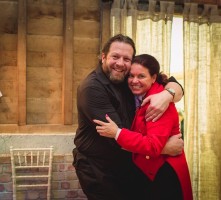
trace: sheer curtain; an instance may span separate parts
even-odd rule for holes
[[[147,53],[152,55],[156,57],[160,63],[162,71],[169,75],[170,73],[169,67],[170,65],[170,53],[171,43],[172,25],[172,21],[174,9],[174,2],[159,1],[161,2],[158,6],[157,1],[149,0],[149,6],[145,5],[138,5],[138,0],[114,0],[112,5],[111,12],[111,36],[120,33],[125,34],[129,36],[134,40],[136,44],[137,54]]]
[[[185,3],[183,12],[184,24],[184,74],[185,102],[184,131],[185,150],[190,170],[194,195],[194,200],[216,200],[221,199],[221,108],[221,19],[216,5],[205,5],[199,9],[198,3]],[[174,3],[160,1],[160,4],[150,0],[148,6],[140,8],[138,4],[138,0],[115,0],[112,5],[111,12],[111,36],[120,33],[125,34],[133,38],[136,44],[137,54],[146,53],[153,55],[159,60],[164,72],[169,74],[170,58],[170,50],[172,21],[174,8]]]
[[[194,199],[205,200],[216,200],[221,199],[221,191],[220,187],[221,181],[221,170],[220,172],[221,158],[221,90],[221,19],[218,13],[217,6],[213,5],[204,5],[204,9],[201,14],[198,14],[199,10],[197,4],[191,3],[186,3],[184,9],[184,50],[185,92],[185,126],[184,130],[186,153],[190,169],[194,194]]]

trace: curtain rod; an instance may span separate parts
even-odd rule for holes
[[[205,3],[189,2],[183,2],[185,1],[181,2],[172,1],[170,2],[175,2],[176,7],[177,6],[184,7],[184,4],[187,3],[197,3],[199,8],[203,8],[202,9],[205,7],[203,6],[209,3]],[[149,4],[149,0],[138,0],[138,4]],[[107,2],[111,3],[115,0],[102,0],[102,2]],[[218,8],[221,9],[221,4],[215,3],[217,4],[210,4],[213,5],[217,5]],[[160,5],[160,0],[158,0],[156,1],[156,5],[160,6],[158,5]]]
[[[174,1],[167,1],[170,2],[174,2],[176,6],[177,5],[180,6],[184,6],[185,3],[197,3],[199,7],[205,7],[203,6],[208,4],[210,3],[204,3],[200,2],[202,3],[192,2],[187,2],[181,1],[183,2],[178,1],[180,2],[176,1],[178,2]],[[138,0],[138,4],[149,4],[149,0]],[[156,0],[156,5],[160,5],[160,0]],[[217,4],[219,3],[214,4],[216,3],[211,3],[211,5],[217,5],[219,8],[221,5]]]

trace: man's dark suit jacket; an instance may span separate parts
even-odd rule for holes
[[[118,153],[122,151],[114,139],[102,137],[97,133],[93,119],[98,119],[106,122],[105,115],[108,114],[111,119],[117,123],[119,127],[131,128],[130,127],[133,120],[135,108],[134,105],[134,98],[127,85],[127,82],[123,82],[122,84],[112,84],[102,71],[100,65],[96,70],[89,74],[87,78],[81,84],[78,89],[77,97],[78,119],[78,124],[79,124],[74,142],[78,150],[82,153],[88,156],[104,157],[106,158],[110,156],[110,159],[117,159],[118,156],[114,155],[115,153],[120,154]]]

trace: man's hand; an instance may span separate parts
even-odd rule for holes
[[[164,90],[164,91],[161,92],[153,95],[151,95],[144,99],[141,106],[145,105],[146,103],[150,102],[150,104],[147,109],[145,117],[146,121],[150,121],[152,120],[154,122],[158,120],[161,117],[168,107],[170,102],[171,102],[173,98],[171,94],[169,94],[169,92]]]
[[[169,138],[164,148],[161,153],[162,154],[166,154],[172,156],[176,156],[182,153],[184,146],[184,142],[182,138],[181,139],[182,135],[183,134],[176,134],[178,135],[174,135]]]

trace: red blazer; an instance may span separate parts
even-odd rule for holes
[[[169,137],[180,132],[179,125],[179,120],[177,111],[175,107],[174,103],[170,103],[169,107],[162,116],[162,117],[155,122],[146,122],[145,117],[145,113],[147,108],[149,104],[145,105],[137,110],[131,129],[132,131],[126,129],[122,129],[117,140],[117,141],[121,146],[129,151],[133,152],[133,159],[136,165],[153,181],[160,167],[166,162],[170,164],[176,172],[181,184],[183,195],[184,200],[193,200],[191,182],[188,167],[185,156],[184,151],[181,155],[172,157],[173,156],[161,155],[162,150],[164,147]],[[164,90],[163,86],[157,83],[154,83],[151,88],[146,95],[147,96],[153,94],[158,93]],[[150,156],[150,159],[146,159],[146,155]]]

